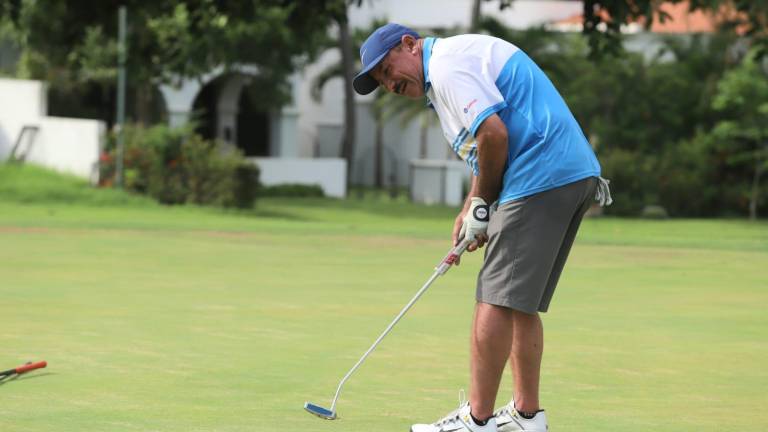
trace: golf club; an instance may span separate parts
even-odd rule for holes
[[[327,409],[315,404],[306,401],[303,408],[310,413],[324,419],[331,420],[337,419],[337,415],[335,409],[341,390],[345,383],[369,355],[405,314],[430,286],[438,276],[445,274],[448,270],[459,258],[469,245],[471,241],[464,239],[446,255],[435,269],[436,270],[423,286],[406,305],[383,332],[344,377],[339,384],[332,402],[330,409]]]
[[[39,361],[34,363],[29,362],[21,366],[11,369],[4,371],[0,371],[0,381],[5,379],[14,375],[19,375],[36,369],[43,368],[47,366],[47,361]]]

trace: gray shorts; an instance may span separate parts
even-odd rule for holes
[[[583,216],[593,202],[598,182],[597,177],[591,177],[582,180],[503,204],[491,213],[488,231],[489,240],[485,250],[484,263],[478,277],[476,296],[477,301],[509,308],[527,313],[546,312],[548,308]]]

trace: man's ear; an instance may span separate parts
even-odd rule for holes
[[[412,35],[406,34],[401,37],[401,42],[406,49],[412,54],[416,54],[417,49],[417,45],[416,40]]]

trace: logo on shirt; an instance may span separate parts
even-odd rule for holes
[[[468,113],[469,109],[477,102],[477,99],[473,99],[463,110],[463,111],[465,114]]]

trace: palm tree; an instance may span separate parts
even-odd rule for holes
[[[374,103],[374,108],[382,113],[380,115],[384,122],[396,119],[400,119],[400,126],[404,128],[408,126],[413,120],[418,120],[420,129],[419,150],[419,157],[423,159],[427,157],[427,145],[428,131],[431,126],[437,124],[438,118],[436,114],[432,110],[428,108],[423,100],[415,100],[380,91]]]
[[[352,92],[352,78],[355,70],[360,68],[360,64],[355,55],[345,60],[343,54],[341,61],[330,65],[321,71],[313,80],[311,86],[311,97],[318,102],[322,100],[322,89],[331,79],[348,75],[345,71],[351,70],[350,79],[345,81],[345,95]],[[373,113],[376,126],[376,133],[374,157],[377,158],[374,162],[375,170],[375,183],[378,188],[383,187],[382,174],[383,130],[384,121],[380,111],[374,108]],[[350,52],[359,52],[360,47],[369,34],[386,22],[378,20],[373,22],[370,28],[365,30],[357,29],[350,34],[347,27],[346,33],[340,30],[340,39],[346,38]],[[347,125],[341,154],[347,159],[347,181],[350,182],[352,170],[352,163],[354,152],[354,141],[346,138],[352,136]],[[353,97],[345,97],[345,123],[354,123],[354,105],[347,107],[347,101],[353,102]],[[380,97],[381,92],[377,91],[375,98]],[[347,113],[352,113],[352,118],[350,119]],[[339,45],[345,43],[340,41]]]
[[[347,168],[346,177],[348,190],[353,166],[354,152],[354,146],[356,134],[356,122],[354,108],[353,80],[354,76],[354,57],[349,30],[348,9],[346,4],[343,5],[343,13],[339,13],[336,18],[339,29],[339,44],[342,62],[344,83],[345,126],[341,152],[341,157],[347,160]]]
[[[383,137],[383,127],[390,120],[399,119],[401,127],[406,128],[413,120],[418,120],[420,128],[419,153],[421,158],[425,158],[427,154],[428,132],[429,128],[437,123],[438,119],[436,114],[427,107],[424,100],[414,100],[390,94],[383,91],[377,90],[374,96],[374,101],[371,107],[375,123],[374,162],[375,172],[374,176],[375,186],[379,188],[383,187],[383,154],[384,150]],[[345,68],[341,61],[330,65],[321,71],[313,80],[311,87],[311,96],[316,101],[321,101],[323,88],[331,79],[343,76]],[[358,51],[363,42],[373,31],[387,22],[382,20],[375,20],[368,29],[355,29],[351,35],[351,45],[353,51]],[[430,34],[439,36],[458,33],[458,28],[433,28],[424,30],[423,34]],[[448,159],[454,155],[450,146],[446,146]],[[356,58],[355,63],[358,69],[360,65]],[[351,83],[346,86],[351,92]]]

